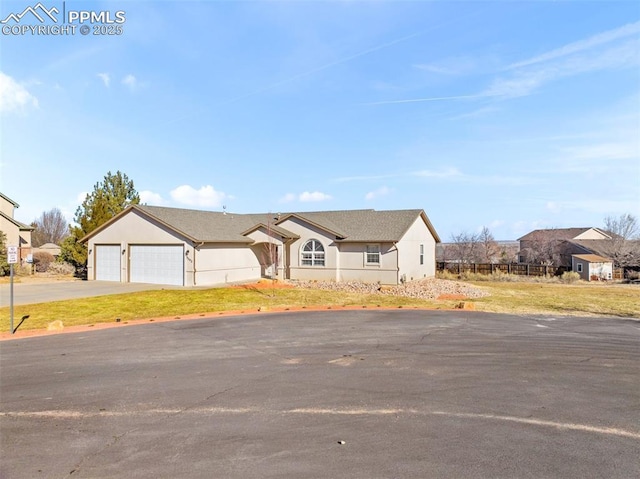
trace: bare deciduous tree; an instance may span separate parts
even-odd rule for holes
[[[611,236],[611,240],[608,241],[604,252],[613,260],[616,267],[629,268],[629,267],[636,268],[640,266],[640,225],[636,217],[628,213],[623,214],[618,217],[608,216],[604,219],[604,228]]]
[[[32,243],[34,247],[39,247],[46,243],[60,244],[69,234],[69,228],[66,220],[60,209],[54,207],[52,210],[43,212],[41,216],[31,224],[35,229],[32,233]]]
[[[551,266],[556,266],[561,265],[567,261],[562,258],[567,256],[563,250],[563,239],[557,230],[553,229],[547,229],[543,230],[537,230],[527,235],[527,240],[521,240],[521,254],[524,258],[525,262]]]
[[[478,236],[479,244],[479,261],[486,263],[494,263],[498,261],[500,253],[500,248],[489,228],[484,226]]]
[[[450,260],[462,263],[472,263],[476,261],[479,253],[480,236],[477,234],[473,234],[465,231],[457,234],[451,234],[451,243]]]
[[[625,240],[629,240],[640,239],[640,225],[636,217],[627,213],[622,215],[619,217],[607,216],[604,220],[605,230]]]

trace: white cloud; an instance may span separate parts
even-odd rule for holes
[[[638,159],[640,152],[637,141],[626,141],[585,145],[564,148],[563,151],[570,159],[583,160],[601,160],[599,161],[615,160]]]
[[[130,74],[127,74],[122,80],[122,84],[126,86],[132,91],[136,90],[139,86],[139,82],[134,75]]]
[[[589,38],[571,43],[545,53],[523,61],[517,62],[507,67],[507,70],[514,69],[552,60],[583,51],[591,49],[600,45],[608,43],[618,39],[630,36],[637,36],[640,32],[640,22],[635,22],[615,29],[600,33]]]
[[[488,88],[476,94],[417,98],[364,103],[364,105],[381,105],[426,102],[479,100],[490,98],[507,99],[528,96],[544,85],[563,78],[598,71],[625,68],[637,68],[640,64],[640,42],[637,37],[640,32],[640,22],[636,22],[577,41],[525,60],[514,63],[503,69],[507,74],[503,77],[495,78]],[[464,72],[465,63],[451,65],[414,65],[414,67],[434,73],[451,75]]]
[[[146,190],[139,192],[140,200],[141,204],[162,205],[166,202],[162,199],[161,195],[147,190]]]
[[[296,197],[296,195],[292,193],[288,193],[278,201],[282,202],[280,203],[286,203],[295,201]]]
[[[110,86],[111,79],[109,74],[107,73],[98,73],[97,76],[101,79],[105,86],[105,87],[109,88]],[[124,79],[123,82],[124,84]]]
[[[373,200],[373,199],[388,195],[391,191],[392,190],[385,186],[381,187],[368,193],[364,196],[366,200]]]
[[[25,87],[17,82],[11,77],[1,72],[0,73],[0,112],[23,111],[29,107],[38,108],[38,99],[30,93]]]
[[[222,201],[229,196],[224,193],[217,191],[210,185],[204,186],[197,190],[189,185],[181,185],[170,192],[172,199],[178,203],[190,206],[207,207],[218,207],[222,205]]]
[[[539,88],[548,83],[564,78],[597,71],[636,67],[640,64],[640,43],[637,38],[630,39],[619,42],[606,48],[596,48],[606,42],[593,40],[601,36],[597,35],[586,40],[565,46],[534,58],[513,64],[507,70],[514,70],[511,77],[495,79],[489,88],[481,94],[487,97],[495,97],[514,98],[529,95]],[[602,36],[606,36],[608,42],[621,38],[624,35],[605,35],[606,31]],[[640,26],[640,22],[632,25]],[[633,27],[639,30],[640,27]]]
[[[77,203],[82,204],[85,200],[87,196],[88,194],[89,196],[89,192],[79,192],[76,198]]]
[[[302,193],[297,195],[292,193],[288,193],[279,200],[282,203],[287,203],[295,201],[304,202],[317,202],[329,200],[332,198],[331,196],[321,192],[316,191],[314,192],[308,192],[306,191]]]
[[[299,195],[299,201],[304,202],[317,202],[329,200],[332,198],[330,195],[317,191],[313,192],[307,192],[305,191]]]

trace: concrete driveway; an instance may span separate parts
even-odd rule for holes
[[[172,286],[151,284],[133,283],[124,283],[105,281],[79,281],[57,281],[38,283],[14,283],[14,305],[41,303],[62,300],[116,294],[157,289],[169,289],[182,288]],[[0,304],[7,307],[10,303],[10,283],[0,284]]]
[[[640,478],[640,388],[640,325],[637,321],[606,318],[545,318],[477,313],[398,310],[272,314],[160,323],[2,342],[0,349],[0,386],[1,478],[96,478],[398,478]]]

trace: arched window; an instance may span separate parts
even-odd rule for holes
[[[302,248],[302,252],[301,263],[304,266],[325,266],[325,253],[323,245],[317,240],[312,239],[307,241]]]

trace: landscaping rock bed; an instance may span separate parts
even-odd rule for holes
[[[447,299],[480,298],[489,294],[481,289],[462,282],[432,278],[408,282],[402,285],[394,286],[386,286],[373,283],[368,283],[353,281],[344,282],[322,281],[300,281],[292,283],[301,288],[327,290],[365,294],[378,294],[394,296],[401,296],[422,299]]]

